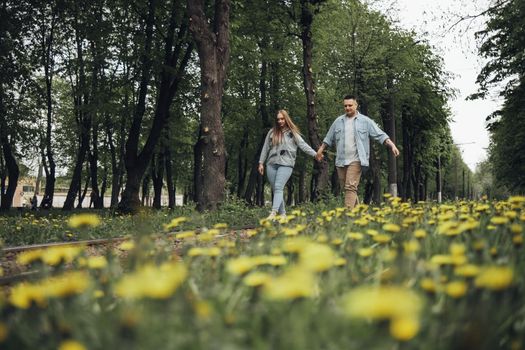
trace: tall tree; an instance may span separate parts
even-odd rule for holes
[[[221,105],[229,59],[229,30],[230,0],[215,0],[212,21],[205,14],[206,9],[203,0],[188,0],[187,4],[190,17],[190,28],[196,43],[200,61],[201,77],[201,128],[203,143],[202,151],[203,155],[203,186],[202,197],[198,204],[199,210],[214,210],[223,199],[225,188],[225,164],[226,158],[224,136],[221,120]]]
[[[193,46],[188,37],[188,19],[186,11],[181,1],[177,0],[172,1],[165,33],[164,34],[164,56],[160,71],[158,92],[152,124],[143,147],[139,154],[139,146],[142,124],[146,108],[146,97],[152,73],[153,61],[151,55],[153,40],[156,6],[156,0],[150,0],[148,4],[148,13],[145,23],[145,42],[142,54],[141,79],[138,94],[138,99],[126,145],[125,160],[126,174],[127,172],[126,185],[119,206],[120,210],[125,212],[136,211],[140,204],[139,195],[141,180],[152,158],[163,128],[168,120],[170,107],[179,88],[180,83],[184,76],[187,64],[190,59]]]
[[[300,0],[300,27],[301,31],[300,35],[303,49],[303,81],[306,98],[308,129],[309,140],[313,148],[317,149],[322,143],[319,133],[319,128],[317,119],[315,93],[315,84],[313,76],[314,65],[313,64],[313,47],[314,43],[313,39],[312,28],[315,13],[319,10],[319,5],[326,1],[322,0]],[[315,200],[319,197],[321,193],[328,190],[329,180],[329,169],[327,159],[318,162],[314,162],[314,171],[312,179],[311,194],[311,199]]]

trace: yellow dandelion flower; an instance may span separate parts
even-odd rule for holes
[[[361,218],[354,221],[354,223],[355,225],[363,227],[367,226],[369,224],[369,220],[368,220],[364,218]]]
[[[228,224],[226,223],[217,223],[213,225],[213,228],[218,229],[224,229],[228,228]]]
[[[515,234],[519,234],[523,232],[523,227],[519,224],[512,224],[510,227],[510,231]]]
[[[290,269],[278,277],[272,279],[263,286],[263,295],[267,298],[273,300],[290,300],[300,298],[305,298],[312,297],[318,294],[318,288],[316,279],[313,273],[304,269],[297,267]]]
[[[95,290],[93,294],[94,298],[102,298],[105,294],[103,290]]]
[[[205,232],[204,232],[197,236],[197,240],[201,242],[209,242],[214,240],[216,234],[215,231],[211,231],[215,229],[212,229]]]
[[[284,242],[282,247],[283,251],[290,253],[298,253],[302,251],[305,247],[311,243],[311,241],[306,238],[302,238],[300,237],[298,238],[288,239],[284,241]]]
[[[466,251],[466,248],[464,244],[452,243],[449,247],[449,251],[452,256],[457,256],[464,255]]]
[[[439,290],[439,288],[436,284],[433,279],[429,278],[423,278],[420,282],[420,287],[424,290],[429,293],[434,293]]]
[[[362,257],[369,257],[374,254],[374,249],[372,248],[361,248],[357,250],[358,255],[360,255]]]
[[[176,234],[175,233],[175,238],[178,239],[184,239],[191,238],[195,237],[196,234],[195,231],[191,230],[190,231],[186,231],[180,232]]]
[[[512,196],[507,200],[512,204],[520,204],[525,202],[525,196]]]
[[[34,301],[38,306],[42,307],[46,305],[46,296],[43,290],[40,289],[39,286],[23,282],[14,286],[10,291],[10,295],[8,299],[11,305],[21,309],[28,309]]]
[[[380,233],[377,230],[373,229],[369,229],[365,232],[369,235],[373,237],[374,236],[378,235]]]
[[[66,341],[62,341],[59,345],[58,350],[87,350],[87,348],[81,343],[77,341],[73,340],[64,340]]]
[[[427,236],[427,234],[425,230],[421,229],[418,229],[414,231],[414,237],[419,238],[423,238]]]
[[[415,291],[399,286],[361,286],[349,292],[344,298],[344,309],[347,315],[354,317],[370,319],[384,319],[410,317],[417,317],[423,306],[423,300]]]
[[[282,230],[285,236],[294,236],[298,235],[299,231],[295,228],[283,227]]]
[[[391,236],[390,236],[386,234],[379,234],[372,237],[375,242],[382,243],[387,243],[391,241],[392,240]]]
[[[118,247],[118,249],[125,251],[129,251],[134,249],[135,247],[135,243],[132,241],[128,240],[121,243]]]
[[[453,263],[453,257],[449,255],[443,255],[439,254],[431,257],[430,261],[432,264],[439,265],[452,265]]]
[[[510,267],[500,266],[494,266],[485,268],[479,273],[474,282],[477,287],[484,288],[491,290],[502,290],[508,288],[512,284],[514,276],[514,272]]]
[[[75,271],[71,272],[68,272],[56,277],[50,278],[41,283],[40,287],[44,290],[46,296],[60,298],[83,293],[91,284],[91,280],[88,274],[83,271]]]
[[[27,265],[35,261],[40,260],[43,250],[39,249],[35,249],[37,250],[32,250],[24,251],[18,254],[17,256],[17,260],[18,264],[23,265]]]
[[[317,237],[316,241],[320,243],[324,243],[328,242],[328,236],[324,234],[322,234]]]
[[[420,250],[420,245],[418,241],[416,240],[409,240],[411,241],[404,242],[403,245],[405,253],[409,254],[417,252]]]
[[[521,246],[523,243],[523,236],[519,235],[514,235],[512,239],[513,244],[516,246]]]
[[[106,267],[108,263],[106,258],[103,256],[92,256],[87,259],[87,264],[88,268],[93,269],[102,269]]]
[[[230,274],[237,275],[242,275],[248,272],[257,266],[256,262],[250,257],[246,256],[242,256],[237,258],[229,260],[226,265],[226,269]]]
[[[246,234],[248,237],[252,237],[258,234],[258,230],[256,229],[248,229],[247,231],[246,229]]]
[[[467,284],[463,281],[453,281],[448,283],[445,287],[445,291],[447,295],[451,296],[453,298],[459,298],[465,295],[467,291]]]
[[[84,247],[78,246],[65,246],[61,247],[54,247],[48,248],[42,251],[41,256],[41,260],[46,264],[51,266],[55,266],[62,262],[71,263],[84,249]]]
[[[495,216],[490,219],[490,222],[495,225],[503,225],[509,222],[509,221],[508,217],[502,216]]]
[[[243,283],[248,286],[252,287],[256,287],[261,286],[265,284],[273,278],[269,274],[261,272],[252,272],[243,278]]]
[[[334,266],[343,266],[347,264],[347,260],[345,258],[339,257],[334,261]]]
[[[398,317],[400,318],[395,318],[390,321],[389,331],[392,337],[398,340],[403,341],[407,341],[412,339],[416,336],[419,331],[420,327],[420,323],[417,317]]]
[[[339,238],[334,238],[330,243],[333,245],[338,246],[342,244],[343,242],[343,240]]]
[[[307,245],[300,254],[299,261],[300,266],[305,269],[309,271],[319,272],[328,270],[335,264],[336,256],[332,249],[328,246],[323,244],[310,243],[312,244]]]
[[[186,279],[188,272],[186,267],[181,263],[165,263],[159,266],[151,265],[146,265],[141,267],[134,272],[123,277],[115,286],[115,294],[124,298],[131,299],[144,298],[165,299],[171,296]]]
[[[95,227],[100,225],[101,224],[101,220],[99,216],[95,214],[75,214],[70,217],[68,221],[68,225],[73,228]]]
[[[219,256],[221,252],[220,248],[216,247],[205,248],[199,247],[193,247],[188,251],[187,255],[191,257],[198,256]]]
[[[466,264],[468,265],[459,266],[454,269],[454,273],[459,276],[461,276],[469,278],[474,277],[479,274],[480,270],[481,269],[477,266],[472,264]]]
[[[164,225],[164,230],[167,231],[171,230],[171,229],[175,228],[181,224],[189,220],[188,219],[187,217],[179,217],[172,219],[169,224]]]
[[[347,232],[347,237],[353,240],[360,240],[364,238],[364,235],[362,233],[354,232],[349,232],[348,234]]]
[[[393,233],[397,233],[400,232],[401,228],[399,225],[391,223],[386,223],[388,224],[383,225],[383,230],[389,232]]]

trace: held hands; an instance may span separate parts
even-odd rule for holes
[[[314,156],[315,160],[319,162],[323,160],[324,156],[323,153],[318,151],[316,155]]]
[[[259,163],[258,167],[258,171],[260,174],[261,175],[265,174],[264,173],[264,167],[262,163]]]

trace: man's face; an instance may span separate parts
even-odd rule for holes
[[[344,106],[345,112],[347,116],[352,117],[356,114],[358,105],[356,101],[353,99],[345,99],[344,102]]]

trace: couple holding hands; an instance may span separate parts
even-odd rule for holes
[[[345,113],[335,119],[317,152],[306,143],[301,136],[298,128],[285,110],[280,110],[277,114],[275,125],[267,134],[259,160],[258,171],[263,176],[265,161],[267,176],[272,188],[273,198],[272,208],[268,219],[275,219],[276,215],[286,216],[283,194],[285,186],[292,173],[295,162],[298,147],[304,152],[319,161],[323,160],[323,152],[327,146],[335,145],[336,149],[335,165],[337,170],[339,180],[345,192],[345,206],[350,209],[354,208],[357,198],[357,189],[363,168],[369,167],[369,137],[389,147],[394,156],[399,156],[399,151],[386,133],[382,131],[372,119],[358,112],[358,105],[357,98],[352,95],[346,95],[343,100]]]

